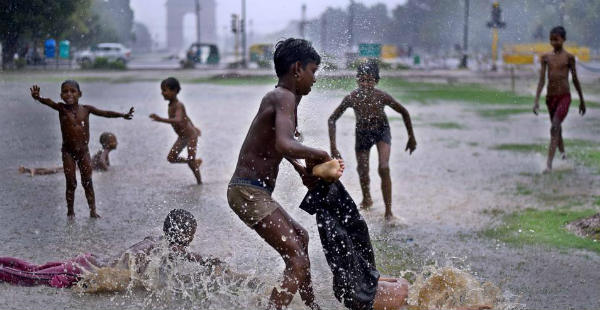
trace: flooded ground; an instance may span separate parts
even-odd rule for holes
[[[40,84],[42,96],[58,100],[59,82],[39,82],[25,78],[0,83],[2,112],[0,116],[0,168],[3,178],[0,188],[0,233],[3,243],[0,256],[13,256],[39,263],[70,258],[84,251],[108,257],[151,234],[159,234],[164,217],[171,208],[184,208],[194,213],[200,225],[191,249],[201,253],[222,257],[239,271],[252,274],[269,283],[276,283],[284,265],[276,253],[240,221],[228,207],[225,192],[244,136],[262,96],[274,86],[225,86],[209,84],[183,84],[180,97],[194,123],[203,130],[197,153],[205,160],[202,169],[204,185],[196,187],[192,173],[185,165],[171,165],[166,160],[167,152],[177,137],[169,126],[149,120],[150,112],[166,116],[167,105],[160,95],[158,82],[111,83],[102,81],[81,83],[83,95],[80,103],[123,112],[133,105],[137,110],[132,121],[90,117],[91,133],[90,152],[100,149],[98,139],[101,132],[110,131],[117,135],[120,147],[111,154],[111,171],[95,173],[93,177],[100,220],[89,220],[82,187],[78,185],[75,204],[76,222],[67,222],[64,196],[65,182],[62,174],[31,177],[17,173],[19,165],[45,167],[60,165],[60,130],[56,112],[33,101],[28,89],[33,82]],[[365,214],[387,275],[398,276],[401,270],[421,271],[425,265],[453,266],[468,270],[480,280],[496,284],[514,308],[545,309],[596,309],[600,307],[600,273],[597,268],[600,258],[597,252],[526,245],[517,247],[483,236],[481,232],[499,223],[500,215],[527,208],[545,209],[572,204],[577,209],[594,208],[600,179],[594,171],[571,160],[556,162],[557,174],[541,175],[546,157],[537,153],[508,152],[494,149],[497,145],[515,143],[547,143],[549,128],[547,117],[523,113],[500,117],[490,117],[480,111],[505,106],[483,107],[454,101],[429,104],[405,103],[413,118],[418,147],[412,157],[404,152],[406,134],[400,116],[391,111],[392,142],[391,169],[393,184],[393,212],[405,220],[406,225],[394,226],[383,225],[383,203],[379,189],[376,153],[371,156],[371,178],[375,207]],[[23,288],[0,283],[0,309],[102,309],[118,307],[124,309],[159,308],[166,305],[148,298],[148,293],[81,295],[70,291],[45,287]],[[317,301],[326,309],[341,309],[331,290],[331,275],[320,246],[314,218],[297,208],[306,191],[290,165],[283,164],[274,197],[311,233],[310,251]],[[341,90],[317,89],[303,100],[299,109],[299,126],[308,145],[329,149],[326,120],[346,92]],[[349,110],[338,122],[338,147],[348,167],[341,180],[357,202],[361,199],[354,153],[354,114]],[[565,137],[600,142],[597,125],[600,110],[591,108],[585,118],[580,118],[573,107],[564,127]],[[230,293],[219,295],[202,304],[202,308],[237,309],[254,305],[255,295]],[[189,308],[190,304],[176,300],[168,304],[168,308]],[[297,296],[290,308],[303,309]],[[524,184],[531,194],[519,192]]]

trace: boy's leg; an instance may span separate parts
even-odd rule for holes
[[[179,157],[179,155],[187,144],[188,142],[187,140],[180,137],[178,137],[178,138],[172,147],[167,157],[167,161],[171,163],[188,163],[189,161],[187,158]]]
[[[68,153],[63,151],[62,154],[64,173],[66,180],[66,199],[68,212],[67,213],[67,217],[75,217],[74,208],[74,193],[77,186],[76,173],[75,174],[76,166],[75,161],[73,157]]]
[[[379,157],[379,161],[378,172],[381,178],[381,186],[385,207],[385,219],[393,219],[393,214],[391,208],[391,193],[392,189],[390,171],[389,165],[389,161],[391,150],[391,145],[385,142],[381,141],[377,143],[377,148]]]
[[[201,162],[201,160],[196,160],[196,152],[197,142],[198,138],[196,137],[190,139],[187,145],[188,158],[188,165],[193,172],[198,184],[202,184],[201,174],[200,173],[199,167]]]
[[[558,137],[559,135],[558,142],[558,147],[559,151],[562,155],[562,159],[566,159],[566,155],[565,151],[563,138],[562,135],[562,124],[559,129],[559,132]]]
[[[308,232],[298,224],[281,208],[277,208],[275,211],[256,224],[253,228],[262,238],[280,254],[284,261],[286,266],[284,272],[283,282],[281,286],[282,290],[273,289],[270,299],[271,308],[280,309],[288,305],[299,288],[302,299],[309,307],[317,307],[314,303],[314,296],[312,288],[310,269],[310,263],[307,250],[308,240]]]
[[[552,169],[552,164],[556,149],[559,143],[559,136],[561,129],[561,124],[562,120],[559,117],[555,116],[553,117],[552,122],[550,133],[551,133],[551,138],[548,151],[547,166],[544,172],[550,172]]]
[[[360,204],[362,209],[367,209],[371,207],[373,203],[370,192],[369,164],[370,149],[368,150],[364,150],[356,151],[357,165],[357,171],[359,175],[359,179],[363,196],[363,200]]]
[[[81,179],[81,183],[84,188],[86,197],[90,211],[90,217],[95,218],[100,218],[96,211],[95,200],[95,196],[93,187],[92,176],[92,165],[90,156],[88,151],[84,153],[78,161],[78,165],[80,170]]]

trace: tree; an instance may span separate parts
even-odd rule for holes
[[[40,0],[2,0],[0,3],[0,40],[3,46],[2,61],[3,68],[12,67],[13,63],[13,55],[17,52],[19,44],[22,40],[41,39],[51,37],[55,37],[72,26],[72,19],[69,17],[77,10],[80,5],[84,5],[88,2],[85,0],[56,0],[52,1]]]

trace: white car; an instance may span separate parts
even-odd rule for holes
[[[87,50],[82,51],[77,53],[75,58],[77,62],[83,66],[89,66],[94,62],[96,58],[101,57],[108,59],[109,62],[120,62],[126,64],[130,60],[131,54],[131,50],[127,48],[123,45],[119,43],[100,43]]]

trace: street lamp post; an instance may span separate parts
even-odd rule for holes
[[[195,0],[196,17],[196,21],[197,39],[197,43],[200,43],[201,41],[201,20],[200,13],[201,9],[200,4],[200,0]]]
[[[242,0],[242,12],[240,30],[242,37],[242,68],[246,68],[247,64],[246,55],[246,7],[246,0]]]
[[[465,7],[464,22],[463,43],[463,55],[460,66],[462,68],[467,68],[468,66],[468,30],[469,8],[469,0],[464,0]]]

